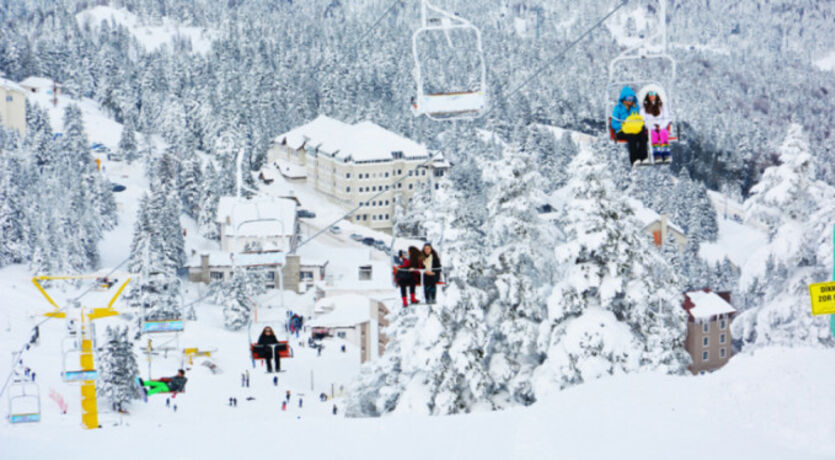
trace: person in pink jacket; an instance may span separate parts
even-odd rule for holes
[[[641,107],[641,114],[644,118],[645,124],[649,131],[652,150],[656,161],[669,161],[670,155],[669,139],[672,121],[668,110],[665,106],[660,96],[656,91],[650,90],[646,94]]]

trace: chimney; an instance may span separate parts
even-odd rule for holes
[[[666,242],[667,234],[667,217],[666,213],[665,213],[661,215],[661,234],[662,246],[665,240]]]
[[[210,283],[209,266],[209,254],[201,254],[201,278],[204,283]]]

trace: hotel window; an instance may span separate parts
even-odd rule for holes
[[[386,191],[390,190],[389,189],[389,185],[386,185],[385,188]]]
[[[424,176],[426,175],[426,171],[425,169],[421,171],[421,175]]]
[[[346,178],[350,178],[350,173],[346,173]]]
[[[386,179],[387,178],[389,177],[389,173],[387,171],[385,174]]]
[[[377,187],[376,186],[372,186],[372,191],[376,191],[375,192],[377,191]]]
[[[9,95],[7,95],[5,99],[7,103],[8,102],[12,102],[13,100],[13,96]]]
[[[413,186],[413,184],[409,184],[408,187],[409,190],[412,190]]]
[[[721,318],[719,324],[720,330],[724,330],[726,327],[726,320],[723,318],[722,320]]]
[[[721,348],[720,351],[720,358],[725,358],[726,356],[726,348]]]
[[[346,192],[350,192],[350,187],[346,187]]]
[[[726,336],[723,332],[723,334],[720,334],[720,344],[725,344],[726,342]]]
[[[440,184],[436,183],[434,185],[435,190],[438,190],[439,189],[439,185]]]
[[[372,215],[372,221],[376,220],[376,215]]]
[[[710,337],[706,336],[704,337],[703,338],[703,347],[705,347],[709,346],[709,338]]]
[[[372,278],[372,266],[368,265],[369,266],[360,266],[359,269],[359,280],[371,280]]]
[[[388,220],[389,219],[389,215],[387,214],[385,214],[385,219]]]
[[[413,171],[411,170],[410,169],[408,176],[412,177],[411,176],[413,175]]]
[[[389,200],[385,200],[385,205],[389,205]]]
[[[402,174],[402,170],[400,169],[398,169],[397,172],[398,175]]]
[[[706,351],[705,350],[702,354],[702,360],[704,361],[708,361],[709,357],[709,353]]]
[[[213,271],[211,272],[210,273],[210,279],[215,280],[223,280],[224,276],[224,274],[223,272]]]
[[[709,331],[709,324],[710,323],[707,322],[703,323],[703,331],[704,333],[708,333]]]

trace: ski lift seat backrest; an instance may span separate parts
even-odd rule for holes
[[[41,418],[40,396],[39,387],[33,382],[18,379],[9,385],[8,392],[8,416],[9,422],[13,424],[24,423],[39,422]],[[17,387],[21,391],[17,394],[14,394]]]
[[[290,347],[288,341],[278,341],[278,343],[274,348],[278,353],[281,358],[292,358],[293,354],[292,347]],[[250,348],[251,356],[253,360],[263,360],[266,358],[258,353],[258,347],[261,346],[257,343],[251,343]]]
[[[446,120],[479,118],[484,113],[487,106],[486,101],[486,67],[480,30],[468,21],[455,14],[449,13],[431,5],[427,1],[423,0],[421,4],[422,19],[420,28],[415,31],[412,38],[413,57],[415,61],[415,77],[417,88],[417,95],[413,100],[411,108],[415,116],[424,115],[436,121]],[[424,93],[424,78],[418,45],[421,36],[441,32],[446,35],[448,43],[452,46],[449,32],[455,30],[471,32],[475,39],[479,75],[477,88],[462,91],[453,89],[431,93]],[[429,14],[435,15],[429,18]]]

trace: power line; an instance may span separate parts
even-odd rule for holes
[[[298,245],[296,247],[290,254],[294,254],[298,249],[317,237],[331,227],[340,221],[353,214],[364,206],[360,204],[329,224],[325,226],[320,230]],[[424,168],[436,160],[430,152],[429,154],[429,159],[425,162],[418,165],[413,169],[417,172],[420,168]],[[366,202],[373,200],[382,195],[389,192],[391,190],[382,190],[363,201]],[[404,173],[403,176],[391,184],[392,188],[409,177],[413,177]]]

